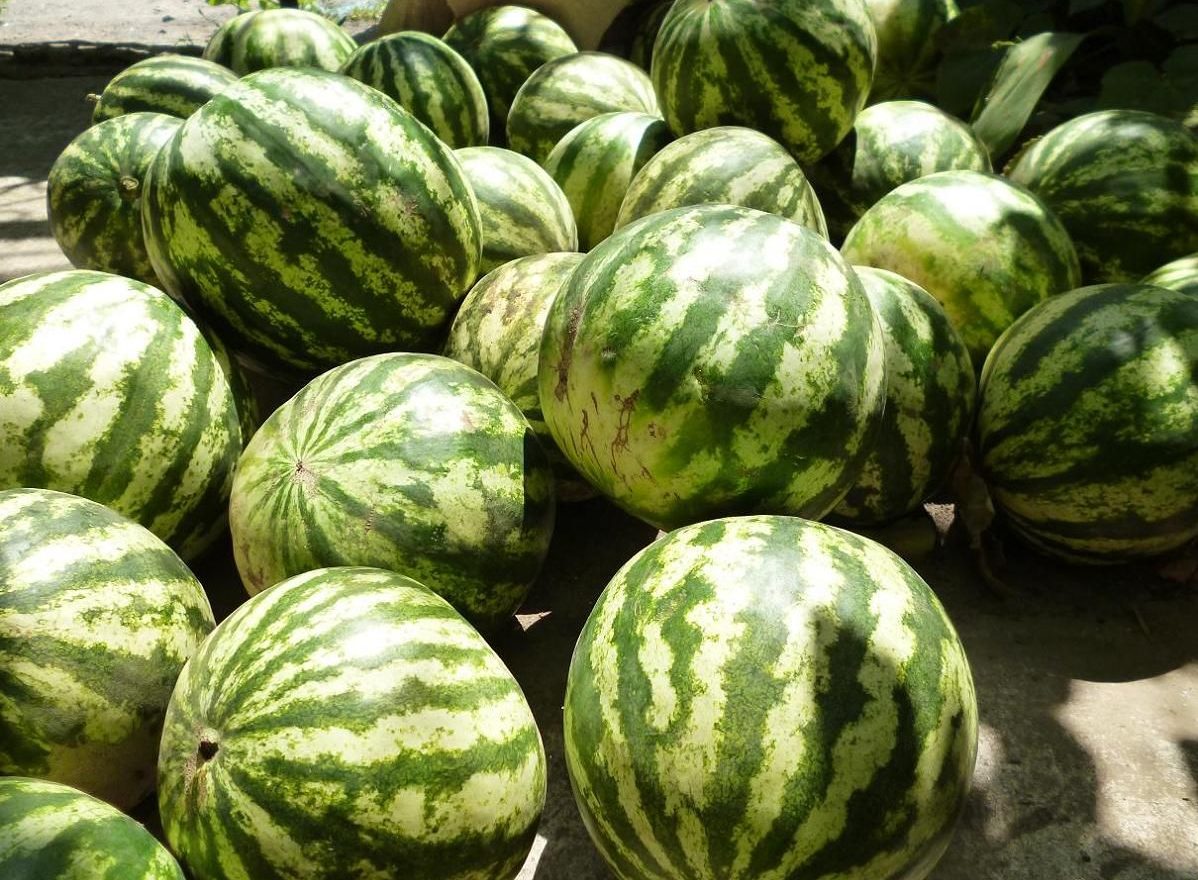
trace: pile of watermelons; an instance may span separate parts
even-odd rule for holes
[[[1081,563],[1115,563],[1184,553],[1198,535],[1198,144],[1193,97],[1198,5],[1163,3],[955,3],[951,0],[682,0],[638,4],[615,23],[601,52],[584,51],[545,13],[499,5],[461,18],[442,39],[408,31],[357,44],[335,23],[303,10],[248,11],[222,26],[201,59],[163,55],[128,67],[96,98],[95,123],[62,153],[48,181],[51,225],[74,269],[0,285],[0,877],[88,877],[513,879],[527,858],[545,800],[547,761],[523,692],[486,640],[519,610],[550,548],[556,505],[599,494],[666,533],[623,566],[596,604],[576,647],[563,704],[567,762],[579,810],[600,854],[623,880],[924,878],[943,852],[969,786],[977,745],[977,710],[967,658],[937,598],[905,561],[857,531],[908,517],[953,486],[984,482],[1004,527],[1043,552]],[[248,600],[219,625],[189,566],[228,531]],[[156,790],[168,851],[122,813]],[[254,395],[266,378],[299,390],[270,414]]]

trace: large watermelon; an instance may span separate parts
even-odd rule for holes
[[[154,112],[185,118],[217,94],[237,81],[238,77],[227,68],[214,62],[185,55],[163,54],[144,59],[130,66],[116,75],[94,99],[93,122],[99,122],[128,113],[139,112]]]
[[[835,509],[835,515],[856,525],[875,525],[917,510],[946,480],[960,454],[972,423],[976,394],[976,377],[967,348],[937,300],[917,285],[887,270],[856,266],[856,272],[881,323],[885,341],[887,386],[883,422],[856,482]]]
[[[143,180],[159,149],[172,137],[182,123],[177,117],[156,113],[140,112],[121,115],[88,128],[76,137],[55,160],[47,182],[47,211],[51,229],[59,246],[73,265],[138,279],[159,286],[147,253],[141,230],[141,203]]]
[[[246,589],[253,595],[284,578],[325,565],[368,565],[402,571],[437,591],[480,627],[498,624],[518,609],[539,571],[549,545],[554,519],[553,479],[548,461],[525,416],[487,378],[455,361],[431,355],[393,353],[353,361],[318,377],[269,417],[250,442],[238,465],[229,508],[235,559]]]
[[[619,111],[629,111],[660,115],[652,83],[643,71],[625,60],[600,52],[581,52],[550,61],[537,70],[520,89],[513,101],[507,121],[507,137],[510,148],[542,164],[557,143],[578,124],[601,114]]]
[[[436,347],[450,314],[475,278],[482,248],[477,203],[452,152],[424,126],[374,89],[347,77],[316,70],[273,69],[248,76],[197,111],[160,152],[145,185],[143,224],[152,264],[169,291],[197,305],[232,347],[258,360],[312,371],[382,350]]]
[[[153,790],[157,747],[167,703],[180,670],[215,624],[202,586],[178,557],[149,531],[101,505],[76,496],[39,489],[0,490],[0,744],[0,773],[42,777],[71,785],[128,810]]]
[[[689,134],[666,146],[648,161],[634,177],[622,202],[616,224],[617,229],[649,214],[689,205],[712,203],[735,204],[779,215],[809,228],[826,237],[827,230],[820,204],[801,168],[782,146],[764,134],[739,126],[722,126]]]
[[[598,115],[581,123],[566,134],[545,159],[544,166],[568,198],[579,229],[579,246],[584,251],[588,251],[613,232],[616,219],[629,184],[639,170],[663,147],[673,139],[666,124],[659,116],[637,112],[622,111]]]
[[[12,880],[184,880],[183,872],[168,851],[141,825],[112,806],[65,785],[24,777],[0,777],[0,876]]]
[[[1198,295],[1198,252],[1172,261],[1148,274],[1142,279],[1142,283],[1153,284]]]
[[[776,0],[767,4],[754,0],[677,0],[662,23],[653,52],[651,71],[664,116],[677,135],[721,125],[743,125],[761,131],[783,144],[801,163],[814,162],[831,150],[848,133],[870,90],[875,65],[877,40],[863,0]]]
[[[182,673],[169,707],[159,762],[159,805],[167,840],[197,880],[278,880],[301,877],[413,880],[513,880],[531,847],[546,794],[545,753],[532,714],[516,680],[476,631],[443,600],[421,585],[393,572],[364,568],[332,568],[303,573],[248,601],[219,626]]]
[[[1052,208],[1072,236],[1082,263],[1084,279],[1093,282],[1133,281],[1161,264],[1198,250],[1198,137],[1179,122],[1151,113],[1133,110],[1108,110],[1086,114],[1061,124],[1022,151],[1006,172],[1011,179],[1029,187]]]
[[[544,169],[527,157],[506,149],[495,147],[474,147],[455,151],[479,204],[482,236],[482,259],[478,273],[484,274],[516,258],[545,253],[576,250],[578,246],[578,228],[570,203],[560,187]]]
[[[973,171],[945,171],[900,185],[867,210],[847,236],[841,253],[852,263],[891,270],[924,288],[941,302],[979,369],[995,340],[1022,313],[1050,296],[1078,287],[1080,276],[1078,259],[1068,234],[1054,214],[1032,193],[997,176]]]
[[[841,240],[863,213],[889,192],[902,184],[940,171],[965,170],[988,172],[992,171],[988,151],[965,123],[929,104],[917,101],[890,101],[866,107],[857,117],[851,133],[830,155],[809,169],[836,241]]]
[[[983,372],[977,429],[982,471],[997,505],[1020,536],[1046,552],[1078,562],[1118,562],[1169,552],[1198,536],[1198,296],[1146,284],[1113,284],[1085,287],[1054,298],[1027,313],[1006,332],[993,349]]]
[[[357,47],[353,38],[337,24],[316,13],[297,9],[268,9],[245,12],[227,21],[213,34],[203,53],[203,58],[230,68],[239,76],[270,67],[300,67],[337,71]]]
[[[555,58],[576,53],[577,47],[567,32],[549,17],[533,9],[516,5],[501,5],[476,10],[455,23],[444,35],[444,41],[467,59],[477,74],[483,87],[492,116],[492,132],[502,136],[515,94],[534,71]]]
[[[462,56],[436,37],[420,32],[408,31],[388,35],[359,47],[346,61],[340,71],[388,95],[428,126],[447,145],[457,148],[484,145],[489,141],[490,121],[485,95],[476,74]]]
[[[960,13],[956,0],[865,0],[865,6],[874,25],[878,40],[877,66],[869,98],[873,102],[928,96],[935,94],[937,67],[939,55],[937,39],[941,28]]]
[[[561,451],[590,483],[634,515],[665,529],[716,516],[747,512],[786,513],[818,518],[828,512],[853,483],[881,419],[885,387],[883,339],[869,302],[854,272],[820,235],[782,218],[736,205],[701,205],[654,214],[620,230],[588,254],[554,300],[543,336],[539,369],[540,397],[545,420]]]
[[[196,557],[223,530],[233,471],[243,443],[234,396],[218,360],[193,321],[168,296],[140,282],[98,272],[75,270],[28,276],[0,285],[0,488],[41,487],[77,494],[106,505],[147,527],[187,559]]]
[[[537,377],[541,336],[554,297],[583,259],[580,253],[546,253],[514,260],[499,267],[479,281],[464,300],[451,328],[443,354],[478,371],[494,382],[523,412],[548,455],[556,475],[558,500],[578,500],[592,496],[594,491],[576,473],[559,451],[544,421]]]
[[[618,572],[595,605],[575,648],[568,679],[564,725],[567,766],[584,824],[619,880],[690,880],[694,878],[806,880],[923,880],[944,852],[971,781],[977,746],[977,707],[968,660],[950,621],[929,586],[892,552],[860,536],[796,518],[764,516],[715,520],[675,531],[642,551]]]

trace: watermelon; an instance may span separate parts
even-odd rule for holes
[[[507,137],[510,148],[542,164],[559,141],[578,124],[601,114],[619,111],[630,111],[660,115],[652,83],[643,71],[625,60],[600,52],[581,52],[550,61],[537,70],[524,84],[514,98],[507,122]]]
[[[1153,284],[1198,295],[1198,252],[1170,262],[1148,274],[1142,279],[1142,283]]]
[[[237,81],[237,76],[224,66],[204,59],[174,54],[162,54],[136,62],[116,75],[94,99],[93,124],[128,113],[151,112],[186,118],[210,99]]]
[[[673,0],[656,0],[647,4],[638,19],[628,50],[627,59],[648,72],[651,68],[653,48],[665,17],[673,3]]]
[[[552,59],[577,53],[577,47],[567,32],[552,19],[538,11],[518,5],[501,5],[476,10],[456,22],[444,35],[444,41],[464,57],[476,72],[483,87],[492,116],[492,134],[503,137],[507,117],[516,93],[533,72]]]
[[[418,583],[397,573],[369,568],[329,568],[296,576],[251,599],[218,626],[180,677],[169,706],[158,767],[160,809],[167,841],[197,880],[270,880],[299,877],[365,877],[401,880],[513,880],[531,847],[546,795],[546,759],[538,730],[519,684],[485,641],[448,603]]]
[[[619,880],[856,878],[923,880],[946,849],[970,784],[977,750],[978,714],[969,662],[950,620],[929,586],[904,561],[873,541],[821,524],[779,515],[712,520],[675,531],[638,553],[607,585],[581,633],[569,668],[564,721],[567,768],[584,825]]]
[[[874,25],[878,41],[877,65],[870,95],[871,103],[902,98],[930,96],[935,93],[939,53],[937,39],[941,28],[960,13],[956,0],[865,0],[865,6]]]
[[[184,880],[183,872],[168,851],[141,825],[112,806],[65,785],[24,777],[0,777],[0,875],[10,880],[166,880]]]
[[[547,253],[514,260],[499,267],[479,281],[464,300],[451,328],[443,354],[474,369],[491,380],[521,409],[548,455],[556,476],[558,500],[581,500],[593,496],[594,492],[578,475],[557,448],[545,424],[540,401],[537,373],[541,335],[554,297],[583,259],[579,253]]]
[[[193,321],[168,296],[141,282],[93,271],[74,270],[26,276],[0,286],[0,488],[39,487],[80,495],[103,504],[146,526],[186,559],[197,557],[223,530],[233,472],[243,441],[233,394],[215,355]]]
[[[346,61],[340,71],[388,95],[432,129],[443,142],[454,148],[486,145],[489,136],[490,118],[483,89],[476,75],[464,58],[436,37],[421,32],[407,31],[385,36],[360,47]]]
[[[673,139],[661,117],[644,113],[623,111],[599,115],[583,122],[566,134],[545,159],[544,166],[566,194],[579,227],[579,246],[587,252],[612,233],[628,185],[644,164]]]
[[[430,355],[394,353],[356,360],[319,376],[267,419],[248,445],[238,465],[229,509],[235,560],[245,586],[252,595],[289,576],[327,565],[369,565],[404,572],[435,590],[480,627],[494,626],[507,619],[521,605],[545,558],[554,522],[553,481],[549,463],[526,418],[486,377],[450,359]]]
[[[569,201],[558,185],[547,172],[529,158],[509,150],[496,147],[473,147],[454,151],[477,199],[480,211],[482,238],[482,258],[479,271],[482,275],[518,257],[562,251],[575,251],[578,246],[578,229]]]
[[[883,338],[857,275],[820,235],[782,218],[739,206],[703,204],[650,215],[618,231],[587,255],[553,302],[543,335],[538,375],[543,416],[559,448],[587,481],[630,513],[664,530],[721,515],[755,512],[790,513],[817,519],[828,512],[853,483],[881,419],[885,388]]]
[[[239,76],[270,67],[299,67],[337,71],[355,50],[356,44],[349,34],[329,19],[309,11],[280,8],[245,12],[225,22],[213,35],[203,51],[203,58],[227,67]]]
[[[975,367],[979,368],[997,337],[1023,312],[1052,295],[1076,288],[1080,282],[1078,259],[1069,236],[1053,212],[1031,192],[994,175],[965,170],[940,172],[900,185],[867,210],[849,232],[841,252],[851,263],[890,270],[918,284],[939,300],[970,351]]]
[[[877,525],[915,511],[944,484],[960,454],[972,423],[976,394],[976,378],[968,350],[938,301],[917,285],[887,270],[856,267],[857,274],[881,323],[886,349],[886,402],[882,426],[857,481],[834,510],[836,516],[855,525]]]
[[[996,505],[1019,536],[1045,552],[1073,561],[1093,563],[1123,562],[1169,552],[1198,537],[1198,296],[1150,285],[1133,283],[1089,286],[1058,296],[1026,313],[996,344],[983,370],[977,429],[981,468]]]
[[[863,0],[777,0],[768,4],[752,0],[677,0],[663,21],[653,52],[651,73],[664,116],[677,135],[722,125],[743,125],[765,133],[785,146],[801,164],[814,162],[833,149],[849,131],[871,88],[878,43]]]
[[[1105,110],[1079,116],[1058,126],[1022,150],[1006,172],[1011,179],[1025,185],[1043,199],[1059,217],[1074,240],[1082,265],[1084,279],[1093,282],[1134,281],[1162,263],[1198,251],[1198,137],[1178,121],[1139,110]]]
[[[73,786],[122,808],[132,808],[153,790],[158,740],[167,703],[181,668],[215,624],[204,590],[180,558],[152,533],[107,508],[77,496],[40,489],[0,490],[0,700],[0,773],[42,777]]]
[[[142,238],[140,213],[142,182],[158,151],[183,123],[176,117],[158,113],[140,112],[121,115],[95,125],[76,136],[54,162],[47,183],[47,211],[51,229],[61,249],[73,266],[121,275],[159,286]]]
[[[892,190],[904,183],[941,171],[960,170],[992,171],[988,152],[965,123],[929,104],[918,101],[890,101],[866,107],[857,117],[851,134],[828,156],[810,169],[812,181],[820,195],[836,240],[841,240],[864,212]]]
[[[378,351],[439,346],[448,318],[476,276],[482,246],[477,204],[453,152],[394,102],[360,82],[328,72],[284,68],[251,74],[193,114],[160,152],[145,183],[143,226],[152,265],[171,293],[195,304],[231,347],[269,369],[281,364],[308,373]]]
[[[766,135],[739,126],[722,126],[686,135],[666,146],[646,163],[633,179],[623,200],[616,223],[618,229],[641,217],[673,208],[706,203],[737,204],[785,217],[826,237],[827,229],[819,201],[801,168],[784,148]]]

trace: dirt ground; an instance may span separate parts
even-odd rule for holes
[[[1147,568],[1089,569],[1050,564],[1008,541],[1009,566],[1003,575],[1016,594],[1002,601],[981,585],[965,546],[952,543],[916,564],[938,593],[963,637],[975,676],[982,722],[981,745],[973,793],[949,851],[932,880],[1192,880],[1198,877],[1198,591],[1169,584]],[[598,880],[609,876],[585,834],[571,796],[563,762],[560,713],[570,652],[591,604],[616,569],[656,534],[601,500],[561,508],[551,556],[525,610],[543,616],[525,631],[515,626],[495,643],[525,689],[541,727],[550,761],[549,799],[537,845],[519,880]],[[84,95],[101,88],[107,77],[70,77],[0,81],[0,115],[6,134],[0,141],[0,281],[35,271],[68,267],[49,232],[44,207],[46,176],[55,156],[89,120]],[[226,614],[244,598],[226,544],[196,566],[220,615]],[[140,816],[153,825],[152,804]]]

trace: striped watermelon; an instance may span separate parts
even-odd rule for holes
[[[660,150],[634,177],[623,200],[616,223],[618,229],[641,217],[673,208],[706,203],[737,204],[785,217],[826,237],[827,230],[821,206],[803,171],[784,148],[766,135],[743,127],[723,126],[686,135]]]
[[[856,482],[835,509],[836,516],[856,525],[876,525],[915,511],[943,485],[960,454],[972,423],[976,394],[976,377],[967,348],[937,300],[917,285],[887,270],[856,267],[857,274],[881,323],[886,351],[887,400],[881,428]]]
[[[0,707],[0,773],[41,777],[71,785],[123,808],[133,807],[153,790],[157,747],[167,703],[181,668],[215,624],[204,590],[179,557],[149,531],[103,506],[76,496],[39,489],[0,490],[0,680],[4,684]]]
[[[554,522],[553,480],[548,461],[525,417],[489,380],[455,361],[431,355],[393,353],[353,361],[319,376],[270,416],[249,443],[239,463],[232,491],[230,518],[236,564],[247,589],[253,595],[284,578],[325,565],[369,565],[401,571],[430,586],[481,627],[503,622],[521,605],[545,558]]]
[[[1078,287],[1080,274],[1077,257],[1067,232],[1053,213],[1034,194],[995,175],[971,171],[945,171],[900,185],[868,209],[848,234],[841,252],[850,263],[891,270],[918,284],[941,302],[979,369],[995,340],[1019,315],[1050,296]]]
[[[801,164],[814,162],[831,150],[849,131],[870,90],[878,43],[863,0],[776,0],[768,4],[752,0],[677,0],[663,22],[653,51],[652,78],[666,120],[678,135],[722,125],[743,125],[761,131],[783,144]]]
[[[865,538],[799,518],[764,516],[714,520],[675,531],[639,553],[609,582],[582,631],[569,669],[564,724],[567,766],[583,821],[607,863],[620,880],[853,878],[923,880],[944,852],[970,785],[977,747],[978,721],[974,688],[966,655],[951,622],[930,587],[895,554]]]
[[[443,354],[478,371],[494,382],[523,412],[546,452],[555,470],[558,500],[580,500],[593,496],[594,492],[578,475],[557,448],[545,423],[540,401],[537,372],[541,336],[554,297],[583,259],[579,253],[547,253],[514,260],[496,269],[479,281],[464,300],[451,328]]]
[[[878,40],[877,66],[870,94],[871,102],[932,95],[935,91],[939,53],[937,39],[940,29],[960,13],[956,0],[865,0],[865,6],[874,25]]]
[[[977,429],[981,467],[997,506],[1020,536],[1047,553],[1078,562],[1120,562],[1169,552],[1198,537],[1198,296],[1145,284],[1114,284],[1086,287],[1058,296],[1028,312],[996,343],[983,372]]]
[[[520,89],[513,101],[507,121],[507,137],[510,148],[542,164],[559,141],[578,124],[601,114],[619,111],[631,111],[660,115],[652,83],[644,72],[625,60],[600,52],[581,52],[550,61],[537,70]]]
[[[652,0],[645,8],[639,17],[628,50],[627,59],[637,66],[647,71],[651,69],[653,48],[665,17],[673,3],[673,0]]]
[[[167,850],[142,826],[112,806],[69,787],[52,782],[20,777],[0,777],[0,875],[9,880],[174,880],[184,880],[184,874]]]
[[[164,294],[140,282],[98,272],[74,270],[18,278],[0,287],[0,488],[41,487],[81,495],[103,504],[146,526],[186,559],[197,557],[223,530],[233,471],[243,443],[237,409],[225,374],[194,322]]]
[[[852,134],[810,171],[836,239],[841,240],[864,212],[892,190],[904,183],[941,171],[958,170],[991,172],[991,163],[986,149],[965,123],[929,104],[917,101],[890,101],[866,107],[855,121]]]
[[[1160,267],[1147,275],[1142,279],[1142,283],[1153,284],[1198,295],[1198,252],[1188,256],[1180,258]]]
[[[1094,282],[1134,281],[1162,263],[1198,251],[1198,137],[1179,122],[1155,114],[1134,110],[1107,110],[1083,115],[1061,124],[1023,150],[1007,171],[1009,177],[1034,191],[1056,212],[1076,244],[1085,279]]]
[[[623,111],[598,115],[581,123],[562,138],[544,161],[544,166],[566,194],[579,226],[579,246],[587,252],[612,233],[627,187],[639,170],[659,151],[673,139],[666,124],[659,116],[636,112]]]
[[[482,235],[482,259],[479,272],[485,274],[516,258],[538,254],[576,250],[578,246],[578,229],[570,204],[565,194],[549,174],[529,158],[509,150],[495,147],[474,147],[454,151],[479,204]]]
[[[486,145],[489,136],[490,118],[484,93],[476,74],[462,56],[436,37],[421,32],[407,31],[384,36],[357,49],[342,66],[341,72],[386,94],[431,128],[442,141],[454,148]]]
[[[538,11],[518,5],[501,5],[476,10],[455,23],[444,35],[444,41],[464,57],[476,72],[483,87],[492,116],[492,138],[504,136],[506,120],[516,93],[533,72],[546,63],[556,58],[577,53],[577,47],[567,32],[552,19]]]
[[[356,44],[349,34],[327,18],[306,10],[278,8],[245,12],[225,22],[213,35],[203,51],[203,58],[227,67],[239,76],[270,67],[301,67],[337,71],[355,50]]]
[[[737,206],[704,204],[651,215],[617,232],[588,254],[556,297],[544,331],[539,366],[540,397],[546,422],[561,451],[590,483],[629,512],[663,529],[731,513],[780,512],[818,518],[828,512],[853,483],[882,415],[885,388],[883,339],[863,288],[848,264],[817,234],[777,216]]]
[[[304,877],[416,880],[512,880],[529,852],[546,796],[545,752],[532,713],[516,680],[478,633],[440,597],[401,574],[369,568],[331,568],[297,576],[250,600],[219,625],[184,671],[170,702],[159,762],[159,805],[168,842],[197,880],[269,880]]]
[[[131,277],[153,285],[160,285],[151,265],[142,236],[140,213],[142,182],[155,155],[183,123],[176,117],[158,113],[140,112],[117,116],[83,131],[61,152],[51,169],[47,183],[47,210],[51,229],[60,248],[74,266]]]
[[[237,81],[237,76],[226,67],[204,59],[174,54],[165,54],[151,57],[135,63],[116,75],[94,99],[93,123],[98,123],[127,113],[152,112],[186,118],[210,99]]]
[[[313,371],[381,350],[436,347],[451,313],[476,276],[481,247],[477,204],[454,156],[430,131],[377,91],[346,77],[317,70],[275,69],[250,75],[196,112],[160,152],[144,188],[143,225],[153,267],[171,293],[195,304],[234,349],[266,364],[284,363],[300,370]]]

